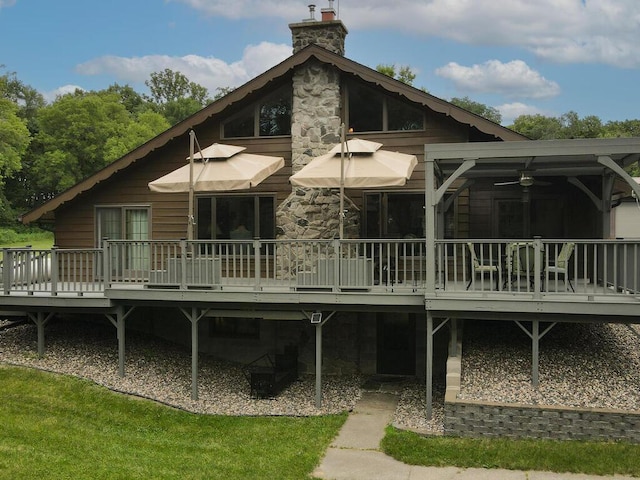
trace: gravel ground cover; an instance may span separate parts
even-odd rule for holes
[[[121,379],[117,373],[117,347],[114,329],[110,326],[74,321],[54,321],[47,325],[45,358],[39,359],[36,352],[36,328],[30,323],[4,330],[5,322],[0,321],[0,362],[28,366],[90,379],[113,390],[149,398],[192,412],[231,415],[278,415],[301,416],[329,414],[352,410],[360,396],[366,380],[363,376],[323,376],[323,407],[315,408],[315,376],[304,375],[274,399],[252,399],[242,366],[202,355],[200,359],[199,380],[199,401],[191,400],[191,359],[189,349],[132,332],[127,334],[126,377]],[[486,401],[639,411],[640,407],[640,338],[635,327],[613,324],[592,325],[558,324],[540,341],[540,386],[535,390],[531,385],[531,346],[529,338],[512,322],[466,322],[463,352],[461,398]],[[414,380],[391,385],[386,390],[399,394],[399,402],[394,421],[396,426],[431,434],[442,434],[444,386],[438,380],[434,386],[434,416],[429,422],[425,417],[425,382]]]

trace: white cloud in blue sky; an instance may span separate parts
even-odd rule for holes
[[[334,6],[348,30],[347,57],[372,68],[380,64],[408,65],[417,76],[415,85],[443,99],[464,96],[499,109],[505,118],[512,118],[514,112],[559,115],[572,109],[582,115],[598,115],[608,119],[638,118],[640,70],[640,0],[334,0]],[[308,3],[316,3],[316,20],[330,0],[165,0],[92,2],[39,0],[0,0],[0,30],[11,42],[0,42],[0,65],[50,97],[65,88],[102,89],[115,82],[129,84],[142,92],[151,73],[169,68],[182,73],[214,94],[218,87],[238,87],[291,55],[289,24],[309,18]]]
[[[517,117],[521,115],[536,115],[538,114],[546,116],[555,116],[554,112],[545,110],[532,105],[528,105],[520,102],[515,102],[499,105],[495,107],[500,113],[502,117],[502,123],[506,125],[512,124]]]
[[[560,92],[560,86],[555,82],[547,80],[538,72],[533,70],[524,62],[519,60],[503,63],[497,60],[490,60],[482,64],[476,64],[468,67],[452,62],[436,70],[436,74],[452,81],[458,90],[465,92],[484,93],[499,93],[509,98],[547,98],[557,96]]]
[[[347,20],[350,30],[381,28],[413,33],[420,36],[448,38],[465,44],[493,46],[519,46],[546,60],[563,63],[598,63],[631,68],[640,67],[640,51],[637,47],[640,24],[640,2],[636,0],[519,0],[432,0],[427,2],[411,0],[367,0],[334,2],[342,18]],[[170,0],[188,5],[208,15],[234,19],[264,17],[274,17],[290,20],[302,17],[301,1],[295,0]],[[323,1],[316,2],[318,11],[325,6]]]
[[[291,55],[291,47],[287,45],[279,45],[267,42],[263,42],[257,45],[250,45],[245,48],[242,58],[238,62],[228,63],[217,58],[192,55],[177,57],[162,55],[150,55],[139,57],[131,57],[105,56],[92,59],[77,66],[77,72],[86,75],[99,75],[107,73],[125,82],[140,83],[149,78],[151,73],[161,71],[167,68],[183,73],[188,79],[208,88],[210,92],[215,92],[217,88],[237,87],[272,67]]]

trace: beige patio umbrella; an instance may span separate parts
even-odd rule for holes
[[[371,188],[404,185],[411,175],[417,164],[416,156],[391,151],[381,150],[382,144],[356,138],[335,146],[326,154],[314,158],[298,172],[290,177],[291,184],[299,186],[317,188],[340,188],[340,238],[343,237],[344,203],[344,188]]]
[[[194,153],[195,134],[190,132],[191,139],[189,163],[149,183],[150,190],[163,193],[189,193],[189,225],[188,238],[192,240],[193,230],[193,192],[202,192],[225,191],[247,189],[255,186],[284,166],[284,158],[244,153],[245,147],[220,144],[215,143],[204,149]]]

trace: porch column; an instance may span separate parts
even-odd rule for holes
[[[426,258],[426,293],[435,293],[436,277],[435,240],[435,228],[437,203],[435,201],[435,182],[434,159],[429,156],[425,150],[425,226],[426,248],[425,256]]]

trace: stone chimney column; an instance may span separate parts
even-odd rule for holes
[[[293,23],[289,25],[292,32],[293,53],[295,53],[311,44],[317,45],[340,55],[344,56],[345,52],[345,39],[348,32],[342,21],[337,19],[335,10],[333,7],[333,1],[330,1],[330,7],[321,9],[321,20],[317,21],[314,16],[315,5],[310,6],[311,10],[311,17],[298,23]]]
[[[293,75],[292,122],[291,134],[292,162],[292,173],[296,173],[313,158],[323,154],[340,141],[341,109],[341,81],[339,69],[312,59],[304,65],[297,68]],[[277,238],[296,239],[328,239],[337,236],[339,223],[339,197],[337,189],[314,189],[293,187],[293,191],[276,211]],[[321,9],[322,21],[314,19],[315,5],[310,10],[310,18],[301,22],[289,25],[293,36],[293,48],[295,53],[310,45],[314,44],[340,55],[344,55],[344,45],[347,31],[342,22],[336,18],[332,0],[329,8]],[[355,208],[350,208],[345,223],[346,238],[357,238],[359,216]],[[347,207],[352,204],[349,199],[345,199]]]

